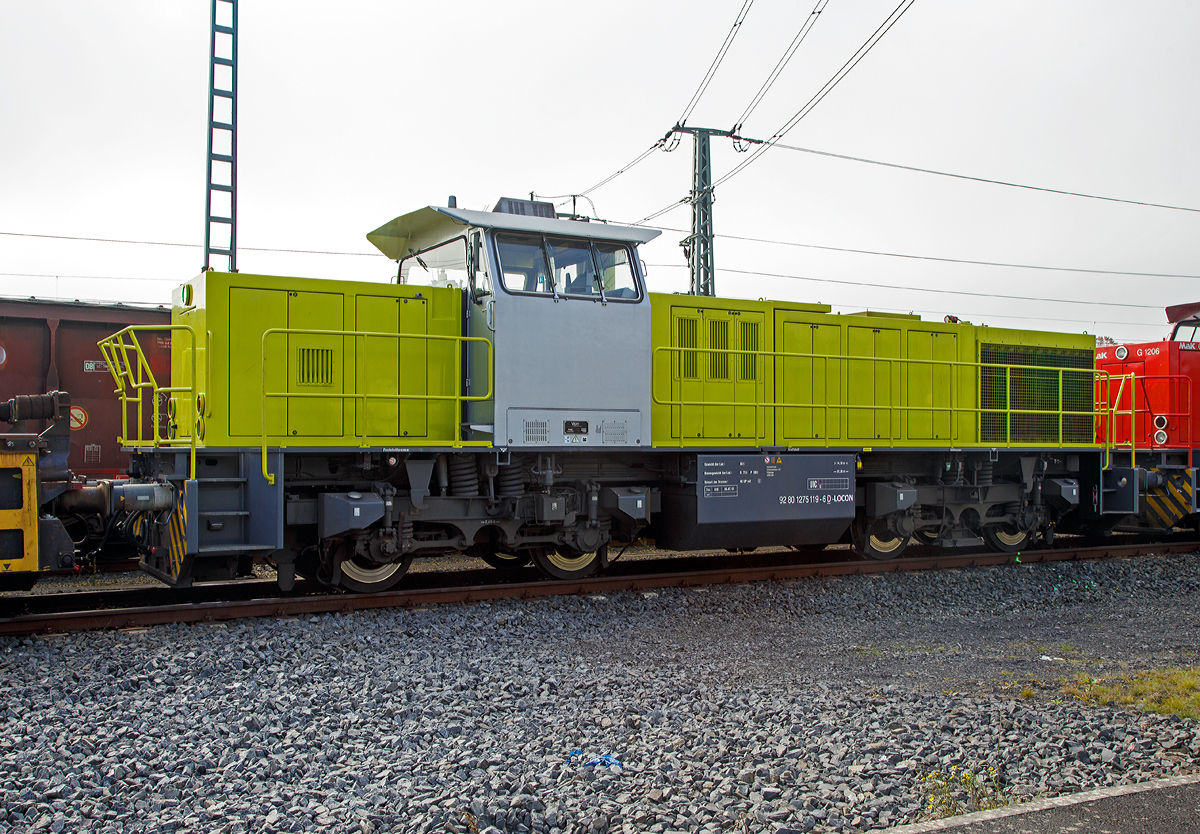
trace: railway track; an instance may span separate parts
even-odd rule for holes
[[[1010,554],[984,552],[954,553],[912,550],[916,554],[889,561],[865,561],[852,557],[848,550],[827,550],[819,555],[820,560],[797,561],[797,554],[786,551],[773,553],[656,558],[614,563],[604,575],[569,581],[547,580],[532,568],[503,573],[490,569],[410,573],[403,588],[379,594],[350,595],[332,592],[315,582],[299,582],[292,593],[281,597],[273,580],[248,580],[183,589],[145,587],[42,595],[0,599],[0,635],[14,636],[100,629],[136,628],[171,623],[224,621],[252,617],[282,617],[372,609],[493,600],[631,591],[817,577],[1142,556],[1197,551],[1196,541],[1162,541],[1153,543],[1115,543],[1098,547],[1057,547]]]

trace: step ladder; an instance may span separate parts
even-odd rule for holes
[[[266,556],[282,547],[282,493],[264,501],[261,491],[262,480],[256,469],[261,465],[244,452],[205,452],[196,478],[177,484],[180,494],[169,522],[166,538],[142,556],[142,568],[172,586],[189,587],[195,581],[226,581],[235,579],[240,564],[257,556]]]
[[[212,0],[212,17],[209,107],[208,111],[207,174],[204,271],[214,267],[212,261],[213,255],[225,257],[228,272],[236,272],[237,92],[237,0]]]

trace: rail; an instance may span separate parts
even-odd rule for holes
[[[494,384],[494,355],[491,341],[484,337],[450,336],[427,334],[293,328],[269,328],[263,332],[261,360],[262,380],[262,427],[261,431],[262,473],[268,484],[274,484],[276,476],[268,471],[267,404],[270,398],[330,399],[355,401],[355,425],[354,436],[360,438],[360,446],[368,446],[371,436],[382,439],[392,437],[387,435],[372,435],[366,432],[366,404],[368,400],[393,400],[452,401],[461,409],[461,403],[491,400]],[[362,349],[355,364],[356,382],[367,377],[366,342],[368,338],[401,339],[420,339],[431,341],[451,342],[458,346],[470,343],[481,343],[487,346],[488,387],[485,395],[373,393],[361,391],[335,393],[282,391],[267,391],[268,344],[271,337],[290,335],[348,337],[362,340]],[[462,440],[461,419],[453,419],[454,433],[451,448],[486,447],[491,445],[490,441],[466,441]],[[455,349],[455,379],[460,386],[463,378],[463,350]]]
[[[1117,441],[1114,424],[1117,417],[1129,417],[1132,425],[1133,410],[1118,409],[1125,381],[1132,379],[1132,374],[1123,376],[1088,368],[1070,368],[961,361],[737,349],[669,346],[656,346],[652,353],[652,403],[670,407],[738,407],[755,409],[755,441],[768,439],[759,432],[759,412],[763,409],[820,409],[828,426],[830,415],[857,410],[887,413],[887,437],[876,438],[888,441],[902,440],[893,429],[893,415],[910,412],[945,413],[953,420],[954,414],[974,414],[977,440],[973,445],[984,447],[1028,446],[1029,440],[1013,441],[1013,416],[1056,417],[1058,445],[1077,447],[1103,446],[1107,465],[1112,448],[1135,444],[1132,430],[1128,444]],[[967,405],[954,401],[959,397],[960,385],[949,383],[949,404],[851,403],[846,396],[835,402],[780,402],[777,397],[763,398],[769,373],[779,366],[766,360],[796,359],[821,361],[826,378],[830,375],[830,362],[846,363],[837,371],[849,373],[850,362],[886,363],[890,378],[896,365],[901,370],[917,365],[945,369],[948,374],[970,369],[977,384],[982,382],[984,369],[1004,372],[1005,407],[985,405],[980,391],[980,405]],[[676,370],[683,363],[673,363],[668,379],[672,387],[682,381],[753,384],[753,401],[670,398],[660,397],[659,354],[695,356],[696,377],[684,377]],[[1013,408],[1013,372],[1055,373],[1057,408]],[[755,361],[754,378],[704,379],[699,356],[703,354],[750,357]],[[1068,374],[1091,375],[1092,407],[1087,410],[1064,409],[1064,389]],[[1088,440],[1072,441],[1064,440],[1066,418],[1089,418],[1093,427]],[[1002,419],[1004,440],[983,440],[985,415]],[[827,432],[820,446],[835,446]],[[1115,398],[1109,395],[1114,382],[1121,381]],[[726,362],[729,372],[738,363]],[[961,442],[950,436],[950,442]],[[848,390],[844,383],[838,388]]]
[[[196,479],[196,445],[198,430],[197,398],[195,389],[197,368],[197,342],[195,330],[189,325],[137,325],[129,326],[97,342],[117,387],[115,391],[121,402],[122,433],[117,442],[123,446],[133,444],[139,446],[149,442],[156,447],[190,447],[190,478]],[[135,333],[141,331],[158,331],[186,331],[190,337],[191,371],[191,384],[187,386],[159,386]],[[189,430],[187,439],[160,436],[160,394],[187,394],[187,413]],[[151,409],[153,431],[151,438],[143,437],[144,413],[143,399],[146,392],[150,392],[153,402]],[[131,438],[128,423],[130,403],[136,404],[137,438]],[[168,398],[174,401],[178,418],[179,398]]]

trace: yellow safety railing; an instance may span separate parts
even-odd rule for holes
[[[115,391],[121,402],[122,435],[117,440],[122,445],[140,446],[149,443],[155,447],[190,447],[190,479],[196,478],[197,400],[195,390],[197,375],[197,343],[195,330],[189,325],[136,325],[127,327],[101,340],[97,344],[105,358],[109,371],[117,385]],[[155,378],[137,337],[137,332],[146,331],[160,332],[165,331],[186,331],[191,341],[191,384],[187,386],[160,386]],[[186,439],[160,436],[160,394],[187,394],[187,424],[190,428]],[[143,437],[144,413],[143,399],[148,392],[152,400],[151,413],[152,437]],[[136,404],[137,437],[130,438],[128,422],[130,404]],[[176,420],[182,416],[176,412]]]
[[[1013,441],[1013,417],[1023,415],[1056,417],[1058,445],[1078,447],[1101,446],[1106,450],[1105,466],[1108,466],[1111,449],[1133,444],[1116,443],[1114,425],[1117,416],[1128,416],[1132,425],[1133,409],[1120,410],[1112,403],[1119,403],[1120,389],[1115,400],[1108,397],[1113,382],[1119,380],[1122,386],[1133,374],[1122,376],[1087,368],[1068,368],[945,360],[694,347],[656,346],[652,354],[652,400],[654,404],[672,407],[716,407],[755,408],[755,441],[766,439],[759,433],[759,409],[822,409],[827,425],[830,411],[838,412],[857,410],[888,412],[888,436],[877,439],[891,441],[898,440],[893,429],[892,413],[903,412],[974,414],[977,436],[982,438],[984,415],[1004,417],[1003,441],[978,440],[972,445],[986,448],[1028,446],[1030,441]],[[921,404],[913,405],[837,402],[785,402],[758,396],[775,365],[767,359],[822,360],[827,378],[831,362],[851,362],[887,363],[890,376],[893,365],[942,367],[952,373],[956,369],[970,369],[976,386],[981,381],[983,368],[1003,371],[1006,400],[1003,408],[955,403],[960,394],[960,384],[949,383],[950,405]],[[684,354],[695,356],[696,378],[684,377],[676,370],[681,363],[672,363],[667,379],[672,386],[683,381],[746,385],[753,384],[754,401],[725,401],[660,397],[659,354]],[[1013,371],[1051,372],[1057,375],[1057,409],[1012,408]],[[755,378],[704,379],[700,357],[703,353],[754,357],[756,364]],[[1064,380],[1072,374],[1093,374],[1093,404],[1090,410],[1063,409]],[[1093,426],[1089,441],[1064,441],[1065,418],[1088,417]],[[827,435],[822,446],[847,445],[844,441],[835,445]]]
[[[461,408],[461,403],[491,400],[494,384],[494,355],[491,341],[483,337],[449,336],[430,334],[308,329],[296,328],[271,328],[264,331],[262,338],[261,366],[262,374],[262,474],[269,484],[274,484],[274,475],[268,471],[267,456],[267,403],[270,398],[336,399],[344,401],[350,399],[355,401],[355,436],[360,438],[360,446],[368,446],[371,437],[392,439],[390,435],[370,435],[357,429],[364,426],[367,400],[396,400],[452,401]],[[487,346],[487,393],[483,395],[445,394],[408,394],[372,393],[365,391],[336,393],[273,391],[267,391],[267,370],[268,344],[271,337],[290,335],[349,337],[362,340],[364,350],[359,352],[356,367],[357,378],[366,379],[365,345],[368,338],[398,339],[416,339],[453,343],[456,347],[470,343],[481,343]],[[490,441],[462,441],[461,421],[457,415],[453,421],[454,427],[453,448],[491,446]],[[455,379],[458,385],[464,377],[462,368],[463,350],[455,349]]]

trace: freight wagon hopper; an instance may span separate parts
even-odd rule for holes
[[[120,477],[128,467],[128,457],[115,441],[120,432],[120,412],[113,396],[113,380],[97,341],[128,325],[170,325],[171,309],[159,306],[38,300],[32,299],[0,299],[0,399],[63,391],[71,393],[69,424],[70,468],[75,475],[85,478]],[[160,385],[170,386],[170,332],[159,329],[144,330],[139,339],[149,367]],[[50,427],[46,420],[30,421],[27,428],[38,433]],[[148,423],[142,428],[148,437],[151,429]]]
[[[979,543],[1014,550],[1063,523],[1096,524],[1114,506],[1137,501],[1135,461],[1119,472],[1113,465],[1114,439],[1097,437],[1097,425],[1118,420],[1107,396],[1108,375],[1093,370],[1093,337],[922,322],[917,316],[833,315],[823,306],[649,294],[637,248],[656,231],[557,218],[549,204],[502,199],[493,213],[432,206],[397,218],[367,236],[397,267],[395,283],[381,284],[206,272],[177,290],[172,315],[172,386],[151,382],[132,327],[104,341],[131,426],[144,425],[149,402],[167,397],[168,429],[139,439],[124,431],[138,481],[148,488],[137,509],[148,522],[137,528],[147,570],[173,585],[234,576],[257,555],[272,559],[286,588],[297,571],[351,591],[383,590],[398,581],[414,558],[464,550],[502,568],[533,562],[551,577],[576,578],[606,567],[610,548],[646,536],[671,549],[818,546],[845,539],[866,555],[888,559],[912,538],[946,547]]]
[[[12,424],[0,437],[0,586],[29,587],[40,573],[77,570],[77,549],[92,553],[105,539],[106,524],[111,517],[111,481],[126,471],[129,459],[116,440],[120,425],[120,408],[113,398],[113,379],[97,340],[128,324],[146,325],[141,341],[147,365],[162,385],[170,385],[170,333],[153,327],[170,325],[170,309],[138,305],[51,301],[32,299],[0,299],[0,421]],[[109,536],[110,546],[98,559],[126,558],[130,548]],[[148,437],[153,429],[148,411],[142,429]]]

